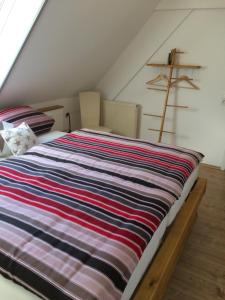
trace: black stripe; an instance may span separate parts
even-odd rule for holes
[[[0,219],[4,222],[8,223],[18,228],[19,228],[37,238],[64,252],[92,268],[99,271],[109,278],[120,291],[123,291],[125,288],[127,283],[118,271],[110,265],[103,261],[97,258],[91,256],[90,254],[83,251],[78,248],[60,240],[33,226],[22,221],[6,215],[0,213]]]
[[[48,159],[53,160],[56,162],[60,162],[73,164],[92,171],[96,171],[102,173],[112,176],[117,177],[124,180],[130,181],[134,183],[142,185],[146,187],[152,188],[156,188],[164,191],[170,194],[177,199],[178,199],[178,195],[175,194],[171,191],[150,182],[145,181],[139,178],[133,177],[131,177],[117,173],[106,170],[101,169],[97,168],[73,161],[69,161],[64,159],[54,157],[54,159],[52,156],[41,154],[37,152],[34,152],[30,151],[26,153],[23,155],[27,155],[31,154],[34,155],[38,157],[43,157]]]
[[[101,159],[101,160],[105,160],[125,165],[125,166],[129,166],[143,170],[146,170],[159,173],[162,175],[171,179],[171,177],[177,181],[183,186],[185,182],[186,178],[181,171],[175,170],[175,169],[162,166],[156,163],[152,163],[131,159],[123,156],[123,157],[117,155],[117,156],[112,154],[108,154],[104,152],[99,152],[95,150],[88,149],[77,146],[76,147],[65,144],[62,144],[58,142],[49,142],[45,144],[48,145],[46,146],[59,150],[63,150],[67,152],[82,154],[86,156],[88,156]]]
[[[178,153],[183,153],[191,156],[196,162],[200,162],[200,161],[197,156],[193,153],[189,153],[188,151],[185,151],[185,148],[180,149],[167,147],[166,144],[158,143],[153,143],[146,141],[138,139],[139,140],[135,139],[129,138],[113,135],[112,135],[101,133],[94,132],[86,130],[79,130],[78,132],[94,135],[98,136],[99,137],[106,137],[112,139],[125,141],[130,142],[137,142],[140,144],[151,146],[156,147],[154,148],[162,149],[171,150]],[[198,152],[202,159],[204,156],[202,153]]]
[[[90,253],[94,253],[93,255],[98,257],[102,257],[103,254],[104,258],[106,258],[107,257],[111,262],[119,265],[123,265],[122,267],[124,271],[125,277],[130,275],[130,271],[128,267],[127,269],[126,262],[120,261],[122,260],[118,257],[113,256],[112,254],[101,250],[102,249],[96,249],[95,246],[94,246],[82,241],[79,236],[74,236],[72,237],[65,232],[59,231],[55,228],[51,228],[49,232],[50,233],[55,236],[63,240],[64,241],[68,241],[71,243],[79,243],[79,248],[80,248],[84,249]],[[17,212],[9,210],[5,208],[1,208],[1,212],[5,214],[5,215],[9,215],[22,220],[27,223],[32,223],[33,221],[32,217],[29,217],[29,216],[17,211]],[[41,222],[36,219],[35,221],[35,225],[37,228],[45,231],[46,229],[46,224]],[[42,260],[41,263],[45,263]],[[50,266],[47,267],[51,268]],[[20,251],[19,248],[18,251]],[[57,272],[57,270],[54,271]],[[62,273],[61,276],[63,276]]]
[[[13,123],[21,119],[24,119],[25,117],[38,116],[43,115],[43,113],[37,111],[33,112],[35,111],[28,111],[26,112],[22,112],[18,114],[15,111],[15,116],[12,116],[6,119],[7,122],[12,123]]]
[[[45,124],[41,123],[41,126],[39,123],[39,125],[37,124],[29,125],[31,129],[35,132],[36,135],[42,134],[50,131],[55,121],[54,120],[50,123],[49,124]]]
[[[71,176],[71,172],[67,172],[64,170],[60,169],[60,173],[57,168],[53,168],[39,165],[26,161],[19,159],[14,158],[14,159],[3,160],[0,164],[9,167],[11,166],[22,172],[26,169],[26,174],[46,176],[50,179],[58,181],[66,180],[72,184],[77,184],[81,186],[81,188],[88,188],[96,190],[96,188],[100,190],[103,195],[110,198],[112,193],[120,198],[114,198],[118,202],[125,203],[125,204],[135,208],[140,208],[140,206],[144,206],[143,209],[148,211],[152,208],[157,208],[163,215],[166,210],[168,212],[170,207],[166,201],[166,204],[163,200],[151,198],[138,193],[138,194],[131,190],[125,189],[116,185],[110,184],[106,182],[97,180],[96,178],[92,179],[90,177],[86,177],[79,175],[75,175]],[[160,200],[160,207],[158,206]],[[129,202],[127,204],[127,199]]]
[[[185,168],[190,172],[192,169],[188,163],[184,162],[177,161],[176,158],[167,157],[163,157],[159,154],[154,153],[147,153],[144,151],[140,151],[136,149],[132,149],[125,147],[127,146],[110,145],[100,141],[95,142],[93,141],[81,140],[77,139],[80,144],[87,145],[93,146],[97,146],[101,148],[101,151],[104,151],[104,149],[109,149],[117,151],[121,151],[124,153],[134,154],[144,158],[150,158],[155,159],[159,161],[165,162],[179,166],[181,166]],[[70,141],[74,141],[75,140],[71,136],[67,136],[63,139]],[[147,161],[143,161],[143,163],[153,163],[148,161]],[[126,159],[132,160],[133,158],[126,157],[128,158]],[[110,153],[110,155],[115,155],[111,153]],[[116,156],[120,156],[117,153]]]
[[[83,201],[81,201],[75,197],[71,197],[66,195],[59,194],[55,192],[51,191],[46,192],[46,189],[22,182],[23,183],[19,183],[19,181],[4,177],[5,176],[0,175],[0,184],[11,187],[20,189],[39,196],[42,197],[46,197],[51,200],[62,204],[90,215],[102,221],[106,222],[111,225],[115,226],[121,229],[130,230],[134,234],[140,235],[146,242],[146,244],[149,242],[154,232],[149,227],[142,223],[131,219],[125,218],[119,215],[118,215],[99,207]],[[165,217],[156,212],[154,212],[154,217],[157,216],[161,221]],[[76,214],[76,212],[73,213]]]
[[[46,297],[53,300],[57,299],[64,300],[74,300],[74,298],[68,297],[70,296],[64,294],[61,290],[57,288],[52,284],[48,281],[32,271],[25,267],[17,261],[14,260],[8,256],[7,256],[0,251],[0,265],[3,269],[8,271],[12,276],[7,275],[7,273],[1,273],[3,276],[14,281],[16,283],[20,285],[29,290],[29,289],[26,285],[26,284],[30,286]],[[18,277],[21,281],[17,281],[15,277],[13,277],[14,276]],[[35,293],[32,289],[31,290],[32,293]],[[37,296],[41,297],[38,293]]]
[[[29,124],[29,121],[28,123],[30,127],[36,134],[41,134],[50,131],[50,130],[55,122],[54,118],[48,117],[49,119],[43,122],[44,121],[38,121],[37,123]],[[6,118],[5,121],[11,123],[15,123],[20,120],[23,120],[27,118],[32,117],[44,115],[42,112],[34,111],[29,111],[18,114],[17,114],[13,117]]]

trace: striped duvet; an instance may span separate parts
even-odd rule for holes
[[[78,299],[90,300],[95,299],[110,300],[119,299],[144,250],[173,203],[178,198],[187,179],[202,157],[200,153],[176,147],[136,140],[90,131],[78,131],[51,142],[34,147],[23,156],[6,160],[0,163],[0,273],[45,299],[61,300]]]

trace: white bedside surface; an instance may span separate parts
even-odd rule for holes
[[[37,144],[39,144],[49,142],[53,140],[63,136],[67,134],[66,132],[56,131],[50,131],[50,132],[43,134],[39,136],[37,136]],[[11,156],[0,157],[0,161],[4,160],[8,158],[13,157],[13,155],[9,155]]]
[[[5,159],[11,157],[9,156],[7,157],[0,157],[0,161],[5,160]]]
[[[37,136],[37,144],[39,144],[49,142],[53,140],[63,136],[67,134],[66,132],[58,131],[50,131],[50,132],[43,134],[39,136]]]

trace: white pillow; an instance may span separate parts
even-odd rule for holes
[[[2,121],[2,125],[4,130],[6,129],[10,129],[14,128],[14,124],[13,123],[5,122],[7,121]]]
[[[21,155],[25,153],[30,148],[35,145],[37,140],[35,135],[28,125],[27,124],[23,122],[22,124],[17,127],[0,131],[0,134],[4,140],[8,147],[11,153],[15,156]]]
[[[4,157],[5,158],[13,154],[11,152],[4,140],[0,134],[0,157]],[[4,127],[0,129],[9,129],[14,128],[14,125],[11,123],[10,123],[3,121],[1,125],[3,125],[0,127]]]

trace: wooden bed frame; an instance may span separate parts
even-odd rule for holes
[[[153,261],[150,265],[133,295],[132,300],[161,300],[165,295],[169,281],[181,253],[186,240],[189,235],[191,228],[194,223],[197,216],[197,210],[206,189],[206,179],[199,178],[196,182],[186,201],[175,220],[168,230],[166,236]]]

